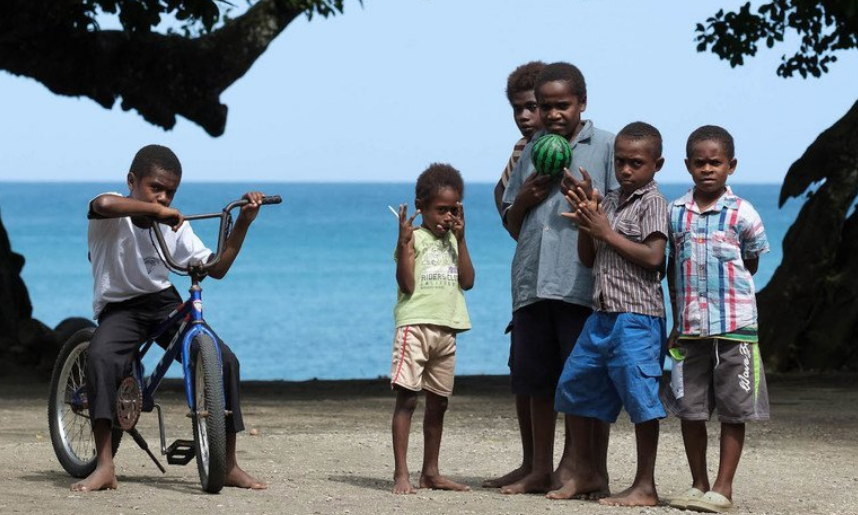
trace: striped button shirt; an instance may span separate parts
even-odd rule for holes
[[[593,303],[596,311],[635,313],[665,318],[664,300],[661,286],[662,270],[650,270],[628,261],[603,241],[597,241],[594,268],[594,282]],[[666,199],[659,191],[655,180],[631,193],[627,199],[620,201],[620,189],[609,192],[602,202],[602,207],[613,229],[631,241],[641,243],[654,233],[662,234],[666,239],[668,235],[668,205]]]
[[[523,137],[517,141],[507,164],[502,173],[500,180],[505,189],[507,187],[511,173],[520,158],[522,153],[528,142],[527,138]]]
[[[711,208],[701,213],[694,201],[693,189],[670,205],[670,257],[674,260],[675,282],[671,297],[676,301],[678,327],[681,335],[705,336],[731,333],[743,327],[756,326],[757,314],[753,279],[742,260],[757,258],[770,249],[760,216],[749,202],[737,197],[728,186],[725,192]]]

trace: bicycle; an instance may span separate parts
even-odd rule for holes
[[[226,472],[226,417],[232,414],[225,409],[225,404],[219,339],[203,319],[201,281],[207,274],[207,270],[220,260],[232,222],[231,211],[248,203],[246,199],[232,201],[219,213],[186,216],[185,221],[220,218],[217,249],[209,261],[192,263],[185,267],[178,265],[170,254],[161,230],[149,230],[155,234],[161,257],[172,271],[189,276],[191,283],[189,298],[168,316],[139,347],[132,361],[131,374],[122,380],[117,390],[116,415],[113,422],[111,451],[115,456],[124,433],[128,433],[155,463],[162,473],[166,471],[135,427],[142,412],[157,410],[161,455],[166,456],[168,464],[186,465],[196,457],[202,490],[215,494],[223,488]],[[91,327],[79,330],[63,344],[53,369],[48,407],[49,428],[53,448],[61,465],[73,477],[83,478],[91,474],[96,466],[96,456],[86,392],[86,367],[87,349],[95,329]],[[155,394],[168,369],[177,357],[181,357],[185,393],[193,430],[193,440],[178,439],[167,447],[163,411],[155,401]],[[165,353],[149,376],[145,375],[142,360],[156,339],[178,327],[166,347]],[[262,205],[279,204],[282,200],[279,195],[263,198]]]

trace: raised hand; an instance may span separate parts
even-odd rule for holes
[[[264,195],[263,193],[256,191],[252,191],[245,194],[242,198],[246,199],[250,202],[240,208],[240,216],[244,217],[247,222],[252,222],[258,214]]]
[[[574,177],[569,169],[565,169],[560,185],[561,191],[565,196],[571,191],[579,189],[582,189],[587,197],[591,197],[593,189],[592,180],[589,174],[585,168],[582,166],[578,168],[582,176],[582,180],[579,180]]]
[[[572,219],[576,224],[581,224],[580,213],[582,209],[594,211],[598,208],[598,202],[596,198],[589,198],[583,188],[577,187],[567,192],[564,196],[570,206],[571,210],[569,213],[561,213],[561,216]],[[596,194],[599,191],[594,190]]]
[[[603,240],[612,230],[608,219],[597,200],[598,196],[598,189],[593,189],[592,197],[585,202],[579,202],[577,212],[579,229],[596,239]]]
[[[464,208],[462,203],[458,201],[457,205],[458,211],[453,223],[452,230],[458,242],[464,241],[465,235],[465,221]]]
[[[413,223],[415,219],[420,213],[419,209],[414,212],[409,218],[407,215],[407,204],[400,204],[399,209],[399,230],[398,245],[402,247],[410,246],[413,240],[413,234],[415,230]]]

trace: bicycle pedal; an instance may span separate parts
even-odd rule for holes
[[[177,439],[167,448],[166,452],[167,462],[172,465],[186,465],[195,458],[194,442],[191,440],[187,440]]]

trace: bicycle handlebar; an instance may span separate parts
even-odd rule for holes
[[[185,216],[183,220],[188,221],[215,218],[220,218],[217,249],[207,262],[192,263],[188,266],[182,266],[175,262],[167,247],[164,237],[160,229],[154,230],[162,255],[171,269],[188,274],[195,273],[203,276],[207,270],[220,261],[223,252],[229,227],[230,213],[233,209],[247,205],[250,201],[246,199],[241,199],[230,202],[220,213],[201,214]],[[262,197],[261,205],[268,205],[279,204],[283,201],[280,195]]]

